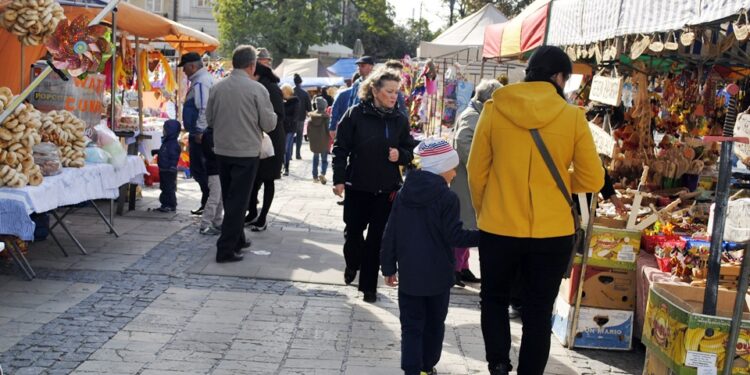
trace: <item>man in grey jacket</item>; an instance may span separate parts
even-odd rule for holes
[[[247,45],[241,45],[234,50],[232,60],[233,69],[230,75],[214,85],[210,94],[207,110],[208,126],[213,128],[214,140],[214,151],[217,156],[225,213],[220,236],[217,242],[217,263],[242,261],[242,249],[250,246],[250,242],[246,240],[243,228],[245,211],[249,203],[251,189],[258,168],[263,132],[270,132],[275,129],[277,117],[273,110],[268,91],[259,83],[253,80],[257,55],[254,47]]]

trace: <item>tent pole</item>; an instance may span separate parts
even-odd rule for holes
[[[484,78],[484,71],[486,58],[482,58],[481,66],[480,71],[480,79]]]
[[[143,80],[148,78],[148,71],[144,72],[138,71],[137,93],[139,114],[138,112],[138,125],[139,133],[143,135]],[[135,43],[136,57],[138,62],[140,59],[140,55],[141,51],[140,46],[140,41],[138,36],[135,36]]]
[[[175,78],[177,81],[178,86],[177,87],[177,91],[174,95],[175,106],[176,110],[176,118],[178,121],[182,121],[182,114],[180,108],[181,99],[179,95],[181,91],[181,83],[182,81],[179,73],[179,69],[178,64],[181,57],[182,52],[182,42],[178,42],[178,50],[176,51],[175,72]]]
[[[441,138],[443,129],[442,122],[442,116],[445,110],[445,88],[446,80],[445,75],[447,67],[446,59],[443,59],[443,69],[441,73],[442,77],[442,87],[439,93],[441,97],[441,102],[439,116],[440,116],[437,125],[439,127],[438,134]]]
[[[115,131],[115,126],[116,118],[115,120],[116,108],[116,89],[117,85],[116,78],[116,53],[117,49],[116,44],[117,40],[116,36],[117,32],[117,24],[116,20],[117,8],[113,8],[111,17],[112,21],[112,31],[111,35],[112,51],[112,66],[111,89],[110,117],[110,121],[112,130]]]

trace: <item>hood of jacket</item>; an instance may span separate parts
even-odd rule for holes
[[[448,185],[443,177],[433,173],[420,170],[414,170],[409,172],[403,186],[399,192],[399,196],[404,205],[412,207],[421,207],[435,204],[436,200],[449,191]]]
[[[179,135],[181,127],[180,123],[176,120],[168,120],[164,123],[163,127],[165,131],[163,138],[166,140],[170,140],[177,139]]]
[[[526,129],[537,129],[545,127],[559,117],[569,104],[559,96],[553,84],[546,82],[523,82],[506,86],[495,91],[492,97],[493,101],[492,108],[517,126]]]
[[[258,63],[256,63],[255,75],[260,77],[259,81],[263,81],[270,82],[276,84],[280,82],[280,80],[269,67]]]

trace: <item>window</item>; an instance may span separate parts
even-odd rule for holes
[[[193,3],[195,7],[205,8],[209,8],[213,6],[213,1],[211,0],[193,0]]]
[[[156,13],[161,13],[163,8],[163,0],[145,0],[145,8],[150,11]]]

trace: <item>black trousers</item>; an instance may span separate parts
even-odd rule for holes
[[[177,172],[175,171],[159,170],[160,188],[161,192],[159,198],[160,203],[161,207],[176,208],[177,204],[176,195],[176,188]]]
[[[445,330],[444,324],[448,311],[450,290],[446,290],[443,294],[432,296],[412,296],[399,291],[398,298],[401,327],[401,367],[407,375],[418,375],[422,371],[429,372],[440,360]]]
[[[508,313],[509,304],[515,284],[517,271],[521,273],[521,286],[523,293],[523,310],[522,314],[523,330],[519,358],[518,374],[522,375],[543,374],[549,356],[552,309],[571,251],[573,236],[539,239],[499,236],[482,231],[479,244],[480,268],[482,277],[481,292],[481,324],[486,350],[486,358],[491,368],[499,364],[511,365],[509,355],[511,347],[511,337]]]
[[[248,206],[251,191],[259,163],[259,157],[232,157],[217,155],[224,210],[224,219],[221,227],[222,232],[217,242],[217,260],[223,259],[232,256],[234,252],[239,251],[245,242],[244,225],[245,212]]]
[[[208,180],[207,172],[205,164],[205,158],[201,144],[195,142],[194,135],[189,135],[189,147],[190,169],[191,175],[199,185],[202,194],[201,199],[201,207],[202,209],[205,205],[209,195]]]
[[[266,224],[267,218],[275,193],[275,182],[273,178],[268,180],[256,180],[251,193],[248,209],[248,217],[254,219],[257,217],[257,222],[258,226],[262,226]],[[259,192],[262,185],[264,190],[262,206],[259,215],[257,208],[257,203]]]
[[[299,158],[301,157],[302,141],[303,143],[304,133],[304,121],[298,121],[297,123],[297,127],[295,135],[296,153],[296,157]]]
[[[391,192],[377,194],[358,191],[346,188],[344,203],[344,220],[346,225],[345,234],[344,254],[347,268],[360,271],[359,280],[359,290],[365,292],[375,292],[377,287],[379,269],[380,265],[380,251],[383,233],[392,207]],[[366,240],[364,236],[364,229],[368,230]]]

